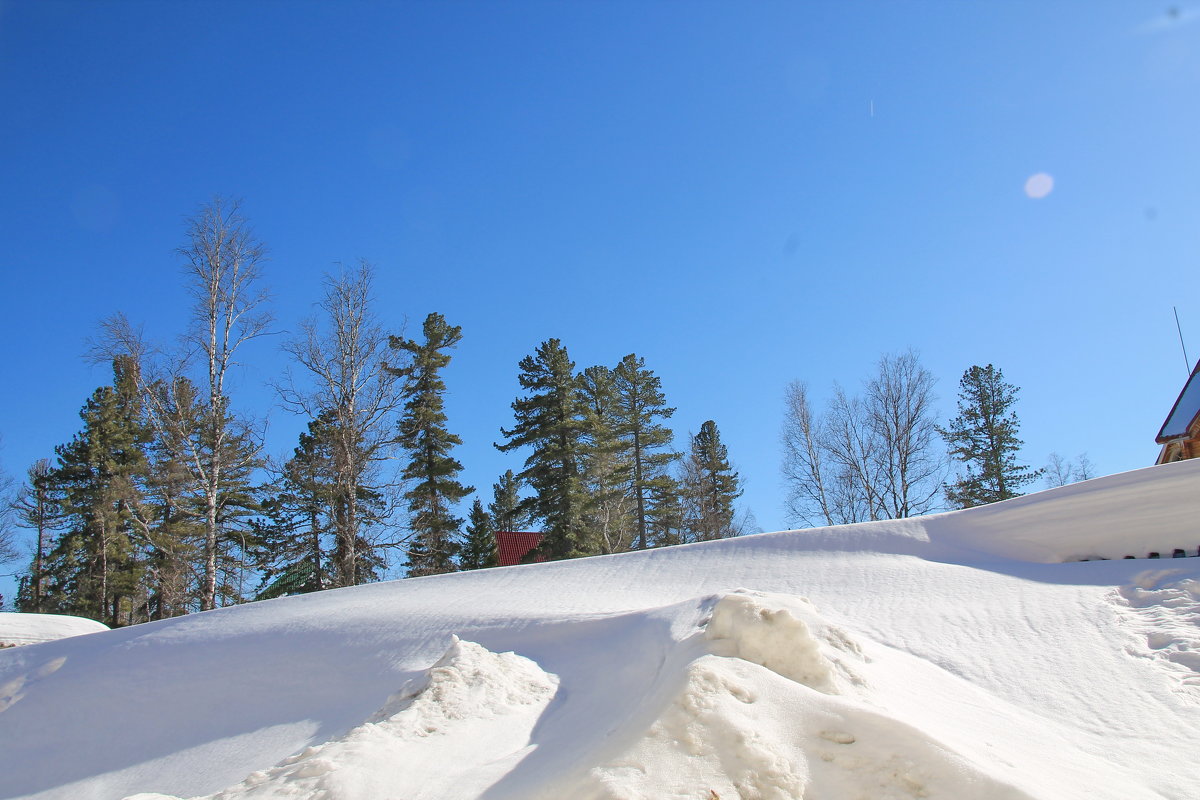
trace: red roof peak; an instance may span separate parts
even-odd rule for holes
[[[526,563],[524,560],[527,554],[539,545],[542,539],[542,534],[538,532],[504,531],[499,531],[494,534],[497,544],[498,566],[511,566]],[[533,561],[538,562],[544,561],[544,556],[539,556]]]

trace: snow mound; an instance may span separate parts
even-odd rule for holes
[[[1200,690],[1200,581],[1179,569],[1159,569],[1140,572],[1130,584],[1114,590],[1114,599],[1124,622],[1140,636],[1140,643],[1127,649],[1134,655],[1149,659],[1176,676],[1186,688]]]
[[[10,612],[12,613],[0,613],[0,648],[42,643],[59,639],[109,630],[108,626],[96,621],[82,617],[65,615],[24,613]]]
[[[844,692],[847,685],[862,685],[863,679],[848,662],[863,659],[861,648],[843,631],[824,620],[806,598],[781,595],[769,595],[742,589],[721,598],[714,608],[705,634],[714,655],[739,658],[764,667],[786,678],[825,693],[839,694]]]
[[[740,591],[722,597],[715,605],[704,636],[712,651],[689,663],[681,684],[649,728],[617,757],[589,771],[579,787],[557,794],[585,800],[701,799],[780,800],[807,797],[871,798],[877,800],[924,798],[1014,800],[1032,797],[962,756],[942,742],[878,708],[860,671],[870,667],[860,645],[822,618],[805,598]]]
[[[540,669],[534,662],[513,653],[492,653],[480,645],[455,638],[441,660],[389,698],[382,708],[360,726],[326,743],[309,747],[271,769],[251,773],[242,783],[208,796],[205,800],[277,800],[320,797],[324,800],[376,800],[387,796],[417,800],[476,795],[512,768],[524,754],[533,725],[556,691],[558,680]],[[177,800],[167,795],[141,793],[125,800]]]

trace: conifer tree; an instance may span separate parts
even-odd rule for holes
[[[260,491],[254,479],[263,463],[259,435],[250,423],[230,412],[228,397],[216,403],[224,411],[223,419],[215,420],[208,394],[183,376],[150,385],[147,406],[154,436],[155,476],[149,487],[155,502],[150,513],[139,516],[139,524],[154,550],[153,560],[163,562],[169,573],[155,604],[165,607],[160,613],[169,616],[183,611],[177,607],[177,582],[187,580],[177,559],[186,558],[195,564],[186,569],[199,577],[188,588],[190,606],[203,610],[238,603],[245,599],[245,581],[253,535],[252,519],[260,511]]]
[[[699,433],[692,437],[690,453],[685,463],[682,489],[686,508],[684,525],[688,541],[704,541],[725,538],[736,535],[733,501],[742,494],[739,475],[730,465],[726,446],[721,441],[719,431],[714,421],[708,420],[702,424]]]
[[[497,547],[491,517],[485,509],[480,499],[476,498],[473,503],[467,520],[465,540],[460,555],[459,566],[463,571],[493,567],[498,565]]]
[[[519,494],[521,481],[512,470],[507,470],[493,486],[493,501],[487,506],[493,531],[523,531],[530,523],[529,515]]]
[[[329,540],[333,532],[337,492],[328,416],[309,422],[307,433],[301,433],[292,457],[281,468],[268,498],[263,504],[263,516],[256,522],[259,544],[256,564],[263,577],[256,599],[315,591],[334,585]]]
[[[963,473],[959,479],[946,487],[947,502],[954,508],[966,508],[1006,500],[1020,495],[1022,487],[1036,480],[1043,472],[1017,463],[1017,455],[1023,443],[1018,436],[1019,421],[1012,407],[1017,399],[1018,388],[1004,380],[1001,370],[988,363],[984,368],[976,365],[965,371],[961,379],[957,415],[946,429],[938,429],[950,448],[951,456],[962,464]]]
[[[85,616],[105,622],[112,627],[129,623],[143,573],[135,524],[136,509],[141,505],[147,462],[145,450],[150,435],[141,420],[140,398],[130,369],[135,368],[130,360],[120,359],[114,362],[114,385],[97,388],[80,413],[85,428],[69,443],[56,448],[59,463],[45,482],[55,490],[53,501],[63,513],[63,532],[46,559],[44,607],[51,611]]]
[[[462,464],[449,454],[462,440],[447,430],[443,399],[446,388],[440,372],[452,360],[447,351],[456,346],[462,338],[461,327],[448,325],[441,314],[431,312],[423,324],[423,342],[392,337],[390,345],[411,355],[411,365],[397,371],[404,380],[402,392],[406,400],[399,426],[398,440],[411,459],[402,475],[414,483],[405,495],[409,505],[413,538],[409,548],[408,574],[415,577],[449,572],[455,569],[454,559],[460,546],[460,519],[454,516],[453,507],[474,489],[460,483],[456,478],[462,469]]]
[[[196,578],[202,569],[204,536],[203,511],[192,475],[176,442],[168,442],[167,431],[152,427],[154,435],[148,451],[150,467],[146,488],[145,510],[136,520],[146,542],[145,611],[148,620],[162,619],[185,614],[199,606],[200,585]],[[180,393],[195,398],[190,388]],[[225,562],[222,556],[217,563]]]
[[[638,539],[638,550],[648,546],[648,520],[652,515],[651,502],[656,498],[662,500],[673,486],[666,472],[677,456],[670,448],[673,432],[658,421],[670,418],[676,409],[666,406],[660,379],[645,367],[644,359],[630,354],[624,357],[613,372],[615,433],[620,445],[619,450],[629,467],[629,490],[632,496]]]
[[[552,338],[539,345],[535,353],[522,359],[518,378],[521,386],[528,394],[515,400],[512,405],[516,422],[512,429],[500,431],[508,441],[495,446],[506,452],[523,447],[532,448],[520,476],[535,492],[526,506],[544,526],[543,537],[533,556],[540,555],[552,560],[588,555],[584,517],[585,495],[582,481],[585,417],[574,374],[574,365],[560,340]]]
[[[617,387],[613,371],[603,366],[587,367],[578,377],[579,390],[584,409],[584,436],[582,481],[586,495],[585,512],[585,530],[588,535],[584,550],[604,554],[629,550],[636,537],[636,510],[630,485],[633,472],[631,461],[627,458],[618,431]]]
[[[51,460],[42,458],[35,462],[28,470],[26,483],[20,489],[13,503],[13,507],[18,525],[31,531],[34,536],[34,548],[27,577],[22,583],[17,602],[18,608],[22,612],[41,613],[46,611],[44,599],[46,560],[50,548],[52,533],[62,522],[61,510],[53,497]]]
[[[669,474],[664,474],[649,485],[650,499],[648,504],[647,529],[648,545],[652,547],[663,547],[684,543],[686,537],[685,524],[685,506],[683,494],[684,489],[679,480]]]

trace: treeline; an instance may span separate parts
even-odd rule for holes
[[[824,412],[814,414],[804,382],[793,382],[787,387],[781,440],[783,449],[782,473],[788,493],[788,511],[793,522],[810,527],[916,516],[938,510],[967,508],[1014,498],[1040,477],[1053,487],[1095,476],[1085,453],[1074,463],[1052,453],[1047,468],[1035,469],[1018,460],[1023,443],[1019,436],[1020,422],[1014,407],[1019,391],[994,364],[970,366],[960,378],[956,415],[943,426],[936,417],[934,378],[912,351],[881,357],[875,375],[864,382],[862,394],[852,395],[837,386]]]
[[[191,219],[180,252],[193,305],[182,351],[169,352],[152,344],[120,313],[105,320],[88,353],[93,362],[112,365],[113,382],[97,389],[81,409],[82,430],[30,469],[9,509],[33,537],[29,566],[19,577],[17,610],[83,615],[117,627],[241,602],[379,580],[389,563],[401,561],[409,577],[496,565],[495,532],[538,529],[543,538],[527,560],[568,558],[722,538],[741,532],[733,503],[742,491],[715,422],[706,420],[678,454],[660,379],[633,353],[611,366],[577,369],[560,340],[548,339],[521,362],[513,428],[501,430],[497,449],[528,454],[522,468],[498,476],[489,504],[476,497],[464,520],[459,509],[476,490],[461,483],[460,445],[445,412],[443,373],[464,333],[438,313],[428,314],[417,339],[394,334],[379,324],[373,309],[371,268],[365,262],[327,277],[319,312],[283,344],[289,366],[273,385],[283,405],[308,421],[290,457],[271,461],[263,452],[263,425],[235,406],[226,379],[241,347],[268,332],[273,322],[260,280],[265,251],[236,204],[215,200]]]

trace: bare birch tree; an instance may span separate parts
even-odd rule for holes
[[[1086,453],[1080,454],[1074,462],[1065,458],[1056,452],[1051,452],[1044,470],[1046,485],[1051,488],[1063,486],[1090,479],[1095,477],[1094,468],[1090,459]]]
[[[838,386],[825,413],[818,417],[813,415],[804,383],[791,383],[785,393],[785,416],[781,436],[783,451],[782,475],[788,490],[787,509],[792,520],[808,526],[841,524],[921,515],[934,509],[947,466],[934,415],[934,377],[920,365],[917,355],[910,351],[895,355],[884,355],[877,364],[877,374],[866,383],[863,397],[849,396]]]
[[[899,354],[883,356],[878,363],[877,375],[867,383],[864,402],[868,425],[876,444],[877,477],[876,492],[881,518],[898,519],[928,513],[936,504],[947,469],[946,457],[935,419],[934,376],[920,364],[917,354],[910,350]]]
[[[100,339],[90,352],[94,361],[106,361],[117,355],[132,357],[139,366],[135,373],[145,400],[148,417],[157,435],[186,466],[194,481],[204,528],[199,594],[201,611],[217,607],[218,550],[221,544],[228,491],[258,465],[262,437],[251,421],[234,413],[229,403],[227,379],[240,347],[267,332],[272,319],[265,307],[268,295],[259,286],[266,248],[254,235],[237,202],[215,198],[189,219],[185,245],[179,248],[188,292],[193,301],[189,327],[182,338],[184,353],[170,356],[152,348],[121,313],[102,322]],[[185,376],[194,366],[202,377],[197,386]]]
[[[334,491],[335,580],[339,586],[355,585],[363,579],[362,564],[371,556],[362,549],[371,546],[364,536],[366,525],[360,506],[363,493],[375,489],[380,462],[391,452],[395,443],[393,415],[401,404],[400,384],[396,374],[387,368],[389,334],[380,326],[373,311],[373,272],[370,264],[362,260],[356,268],[325,277],[325,295],[319,306],[324,319],[311,318],[301,323],[298,335],[286,342],[283,348],[300,368],[304,378],[297,378],[290,369],[276,387],[285,406],[294,411],[325,420],[331,447]]]

